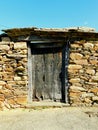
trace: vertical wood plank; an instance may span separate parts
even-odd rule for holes
[[[52,62],[53,57],[52,59],[53,55],[51,54],[46,54],[44,55],[45,57],[45,80],[44,91],[44,95],[45,99],[50,99],[51,101],[52,97],[52,73],[53,75],[52,70],[52,64],[53,60]]]
[[[35,58],[35,85],[36,93],[36,97],[40,100],[41,100],[44,83],[43,85],[43,55],[42,54],[38,54],[38,56],[36,53]]]
[[[32,57],[31,50],[30,43],[28,43],[28,102],[31,103],[32,103],[32,97],[33,93],[32,88]]]
[[[62,61],[61,63],[61,58],[59,54],[59,51],[58,53],[54,53],[54,61],[53,74],[53,97],[54,101],[59,100],[61,100],[61,83],[59,75],[61,71],[61,67],[62,63],[61,65]]]
[[[32,98],[33,100],[36,92],[35,87],[35,69],[36,71],[35,66],[35,56],[36,55],[32,54],[32,71],[31,69],[32,77],[32,90],[31,88],[32,94]]]

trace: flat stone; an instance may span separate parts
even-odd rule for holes
[[[94,44],[88,42],[84,44],[83,43],[84,48],[89,49],[93,49],[94,45]]]
[[[10,47],[7,45],[0,45],[0,50],[6,50],[6,51],[10,50]]]
[[[85,27],[79,27],[79,30],[83,32],[96,32],[96,29],[95,28]]]
[[[11,86],[16,84],[15,81],[7,81],[7,84]]]
[[[98,101],[98,96],[93,96],[92,99],[94,101]]]
[[[12,90],[6,89],[2,91],[2,94],[4,94],[5,98],[8,98],[14,95],[13,94],[11,91]]]
[[[12,80],[13,81],[14,76],[13,75],[3,74],[3,78],[1,78],[5,81],[11,81]]]
[[[7,89],[12,90],[12,86],[7,83],[4,87]]]
[[[13,105],[17,104],[16,103],[14,99],[15,98],[8,98],[7,100],[8,104]]]
[[[92,80],[94,81],[98,81],[98,76],[92,76]]]
[[[4,87],[0,85],[0,89],[2,89]]]
[[[5,99],[4,94],[0,94],[0,101],[4,101]]]
[[[4,104],[6,108],[10,109],[10,105],[5,101],[4,100]]]
[[[21,77],[17,76],[17,78],[15,75],[14,79],[15,81],[19,81],[20,80],[21,82]]]
[[[78,60],[82,59],[83,55],[79,53],[71,53],[70,56],[71,59],[74,60]]]
[[[71,97],[79,97],[81,94],[81,92],[70,92],[69,95]]]
[[[21,89],[21,90],[17,87],[13,89],[15,90],[13,92],[15,96],[19,95],[17,96],[26,95],[27,95],[28,92],[25,90]]]
[[[97,65],[98,64],[98,60],[96,59],[88,61],[93,65]]]
[[[27,56],[26,55],[16,54],[18,55],[14,54],[7,54],[7,57],[12,58],[16,58],[14,59],[19,58],[26,58]]]
[[[0,81],[0,85],[5,85],[7,83],[4,81]]]
[[[2,60],[2,55],[0,55],[0,60]]]
[[[28,51],[26,50],[22,50],[22,54],[27,55]]]
[[[95,44],[94,46],[94,50],[98,50],[98,44]]]
[[[22,76],[22,80],[27,80],[29,78],[26,76]]]
[[[80,82],[80,78],[72,78],[74,79],[70,79],[69,82],[72,83],[76,83]]]
[[[92,93],[82,93],[81,96],[83,98],[89,97],[93,97],[95,95]]]
[[[71,44],[71,48],[82,48],[82,46],[78,44]]]
[[[76,74],[78,71],[79,70],[73,69],[68,69],[68,72],[72,74]]]
[[[87,84],[93,86],[98,86],[98,83],[94,82],[84,82]]]
[[[2,69],[6,72],[13,72],[15,70],[11,67],[5,67]],[[9,74],[8,73],[8,75],[9,75]]]
[[[3,65],[5,63],[2,61],[0,61],[0,65]]]
[[[87,74],[94,75],[95,74],[95,70],[93,69],[87,69],[86,72]]]
[[[83,66],[79,65],[70,64],[68,67],[68,69],[75,69],[78,70],[83,68],[81,67]]]
[[[83,60],[74,60],[75,63],[79,65],[88,65],[88,61],[85,59],[81,59]]]
[[[98,93],[98,87],[94,88],[92,88],[88,91],[96,94]]]
[[[9,45],[10,44],[9,40],[8,42],[6,41],[2,41],[1,43],[0,41],[0,45]]]
[[[85,91],[87,91],[82,87],[74,86],[70,86],[70,89],[74,90]]]
[[[96,72],[96,76],[98,76],[98,72]]]
[[[83,87],[82,86],[82,84],[78,82],[73,82],[73,84],[72,82],[73,86]],[[80,79],[80,81],[81,81],[81,80]]]
[[[27,81],[15,81],[16,83],[16,85],[26,85],[27,83]]]
[[[15,71],[21,72],[25,70],[26,69],[22,66],[18,66],[20,67],[17,67]]]
[[[27,49],[27,45],[26,42],[18,42],[14,43],[14,49]]]
[[[4,104],[1,100],[0,102],[0,108],[3,108],[4,106]]]
[[[84,101],[89,104],[93,103],[92,102],[89,98],[85,98]]]
[[[18,104],[26,104],[27,102],[27,96],[19,96],[21,97],[17,97],[14,99],[17,103]]]

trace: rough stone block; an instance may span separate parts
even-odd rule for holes
[[[70,89],[73,90],[78,90],[82,92],[83,91],[88,91],[82,87],[74,86],[70,86]]]
[[[26,69],[22,66],[18,66],[20,67],[17,67],[15,71],[20,72],[24,71]]]
[[[0,85],[0,89],[2,89],[4,87]]]
[[[79,70],[73,69],[68,69],[68,72],[72,74],[76,74],[78,71]]]
[[[81,92],[70,92],[69,96],[72,97],[77,97],[78,98],[81,94]]]
[[[90,98],[94,96],[94,94],[92,93],[82,93],[81,96],[82,98],[86,98],[89,97]]]
[[[92,60],[94,59],[90,60],[89,59],[90,64],[94,65],[98,65],[98,60],[96,59]]]
[[[72,83],[76,83],[80,82],[80,78],[72,78],[74,79],[70,79],[69,82]]]
[[[87,42],[88,43],[83,44],[84,48],[87,49],[93,49],[94,45],[95,44],[91,43]]]
[[[27,45],[26,42],[18,42],[14,43],[14,49],[27,49]]]
[[[96,82],[85,82],[85,84],[88,84],[86,85],[97,87],[98,85],[98,83]]]
[[[18,104],[26,104],[27,102],[27,96],[19,96],[21,97],[16,97],[15,100],[17,103]]]
[[[12,86],[8,84],[6,84],[5,87],[7,89],[12,90]]]
[[[83,60],[74,60],[74,64],[75,63],[79,65],[88,65],[88,61],[85,59],[81,59]]]
[[[72,44],[71,43],[71,48],[82,48],[82,46],[78,44],[74,44],[76,43]]]
[[[0,45],[0,50],[6,50],[6,51],[10,50],[10,47],[7,45]]]
[[[97,71],[95,75],[98,76],[98,72]]]
[[[93,93],[96,94],[98,93],[98,87],[94,88],[92,88],[88,91]]]
[[[98,96],[93,96],[92,99],[94,101],[98,101]]]
[[[7,101],[4,101],[4,104],[7,109],[10,109],[11,108],[9,104],[8,105]]]
[[[12,98],[8,98],[7,100],[8,104],[13,105],[17,104],[16,103],[14,99],[14,97]]]
[[[3,90],[2,91],[2,95],[3,93],[5,98],[9,98],[9,97],[13,96],[13,94],[10,90],[7,89]]]
[[[92,102],[89,98],[85,98],[84,101],[89,104],[93,103]]]
[[[79,53],[71,53],[70,56],[71,59],[74,60],[79,60],[83,58],[83,55]]]
[[[18,95],[19,96],[23,95],[27,95],[27,91],[25,91],[22,89],[20,90],[19,88],[15,88],[13,92],[16,97]]]
[[[11,86],[15,85],[17,83],[14,81],[7,81],[7,84]]]
[[[98,76],[92,76],[92,80],[94,81],[98,81]]]
[[[18,85],[26,85],[27,83],[27,81],[16,81],[14,82]]]
[[[4,74],[2,78],[4,81],[13,81],[14,76],[12,75]]]
[[[0,85],[5,85],[7,83],[4,81],[0,81]]]
[[[70,64],[68,67],[68,69],[76,69],[77,70],[82,69],[82,65],[78,65]]]
[[[98,50],[98,44],[95,44],[94,46],[94,50]]]
[[[6,72],[13,72],[15,70],[11,67],[5,67],[2,69]]]
[[[18,54],[7,54],[7,57],[10,58],[19,59],[27,57],[26,55]]]
[[[95,74],[95,70],[93,69],[87,69],[86,72],[87,74],[94,75]]]
[[[22,78],[18,76],[16,77],[15,75],[14,80],[16,81],[20,81],[21,79]]]
[[[4,104],[1,100],[0,102],[0,108],[2,108],[4,107]],[[2,110],[3,109],[1,109],[1,110]]]
[[[4,101],[5,99],[4,94],[0,94],[0,101]]]

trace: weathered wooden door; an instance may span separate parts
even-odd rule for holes
[[[32,49],[32,77],[33,93],[33,100],[47,100],[60,101],[62,96],[61,89],[61,81],[60,76],[62,64],[62,53],[60,49],[55,48],[49,49],[50,48],[42,49],[38,48],[40,49]]]

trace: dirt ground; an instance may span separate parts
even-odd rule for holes
[[[52,108],[36,110],[28,109],[21,109],[11,110],[0,112],[0,130],[98,130],[98,107],[90,107],[92,108],[86,107],[65,107],[63,108]]]

